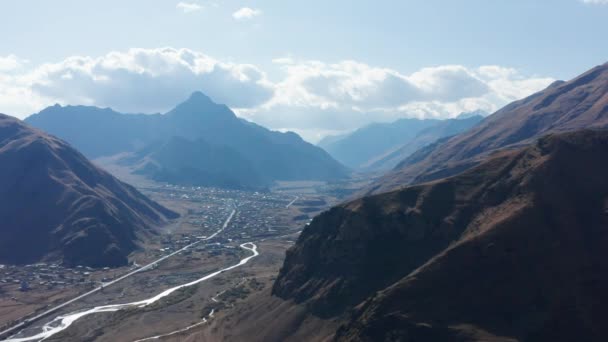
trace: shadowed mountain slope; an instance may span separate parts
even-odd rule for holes
[[[218,186],[226,188],[249,188],[272,184],[270,178],[262,178],[249,161],[232,148],[224,146],[214,146],[207,143],[202,139],[194,141],[179,137],[173,137],[168,141],[138,152],[122,161],[124,163],[137,163],[135,173],[146,175],[155,180],[166,181],[175,184],[206,186]]]
[[[548,135],[529,147],[504,152],[457,176],[357,200],[334,208],[318,216],[303,232],[294,247],[288,251],[284,265],[274,285],[273,294],[300,303],[316,316],[327,318],[342,315],[346,323],[336,332],[335,341],[603,341],[608,332],[604,319],[608,313],[608,296],[604,291],[608,283],[608,131],[586,131]]]
[[[32,263],[42,261],[59,261],[69,265],[106,266],[119,266],[127,263],[127,255],[135,249],[140,234],[145,234],[151,226],[155,226],[177,215],[147,198],[132,187],[119,181],[106,172],[93,165],[86,158],[63,141],[32,128],[9,116],[0,115],[0,202],[0,262],[15,264]]]

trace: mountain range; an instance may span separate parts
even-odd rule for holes
[[[299,340],[302,336],[325,341],[480,341],[489,342],[540,341],[604,341],[608,328],[604,323],[608,298],[604,290],[608,284],[608,130],[606,123],[608,112],[608,64],[595,68],[570,82],[557,82],[541,92],[521,101],[514,102],[465,132],[427,145],[410,156],[391,174],[376,183],[381,193],[364,196],[331,208],[313,219],[289,250],[272,290],[272,296],[262,297],[230,320],[240,323],[234,327],[242,337],[261,323],[253,313],[276,323],[264,332],[274,340]],[[420,178],[395,178],[406,174],[408,166],[420,164],[429,167],[437,166],[440,172],[426,174],[420,167]],[[447,169],[428,161],[443,161],[459,166]]]
[[[480,112],[467,113],[455,119],[444,120],[428,119],[401,119],[391,123],[374,123],[342,136],[330,136],[323,139],[318,145],[322,147],[332,155],[338,161],[351,168],[366,171],[387,171],[393,168],[401,161],[417,150],[439,139],[460,133],[472,127],[482,120],[484,113]]]
[[[608,128],[608,63],[597,67],[568,82],[560,81],[554,83],[544,90],[507,106],[490,116],[473,128],[461,134],[418,151],[397,165],[393,171],[374,184],[366,193],[378,193],[391,190],[404,185],[437,179],[456,174],[473,166],[496,151],[507,148],[515,148],[533,143],[537,138],[550,133],[565,132],[585,128]]]
[[[317,217],[302,233],[295,246],[290,249],[273,289],[273,295],[298,303],[311,314],[331,322],[332,317],[339,317],[343,324],[329,335],[336,341],[602,341],[608,333],[604,320],[608,299],[604,290],[608,282],[608,131],[578,131],[573,133],[551,134],[524,148],[502,151],[473,168],[457,176],[360,199],[335,207]]]
[[[264,187],[276,180],[332,180],[347,176],[348,170],[320,148],[307,143],[294,133],[275,132],[239,118],[225,105],[217,104],[200,92],[195,92],[184,102],[165,114],[123,114],[107,109],[79,106],[53,106],[27,118],[26,122],[66,140],[90,158],[115,155],[127,152],[132,154],[122,160],[132,166],[136,172],[158,180],[188,185],[215,185],[241,188]],[[180,154],[179,158],[170,156]]]
[[[132,187],[119,181],[108,173],[98,168],[64,141],[33,128],[14,118],[0,114],[0,196],[0,263],[15,264],[26,264],[44,261],[61,262],[69,266],[82,265],[96,267],[125,265],[128,261],[127,256],[136,248],[139,239],[152,232],[152,228],[164,223],[168,219],[176,217],[175,213],[150,200]]]
[[[369,161],[364,167],[367,170],[374,170],[389,171],[395,168],[401,162],[417,151],[440,140],[457,135],[470,129],[483,120],[483,116],[475,114],[471,116],[464,116],[461,118],[442,120],[433,125],[418,132],[415,137],[409,140],[404,144],[395,149],[389,151]]]
[[[429,119],[424,120],[416,119],[401,119],[391,123],[374,123],[361,128],[349,134],[341,136],[329,136],[320,141],[318,145],[324,149],[337,160],[349,167],[354,168],[359,168],[372,159],[398,146],[415,137],[418,132],[439,122],[439,120]]]

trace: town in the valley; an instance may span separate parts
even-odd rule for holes
[[[340,201],[349,190],[344,184],[331,186],[321,182],[285,182],[270,190],[261,191],[235,190],[147,183],[139,188],[145,194],[181,214],[180,218],[140,238],[144,243],[130,258],[129,265],[124,267],[95,269],[78,265],[69,267],[56,263],[41,263],[18,266],[0,265],[0,332],[17,325],[22,334],[28,335],[58,315],[76,311],[96,305],[118,303],[145,298],[173,286],[189,282],[237,261],[248,253],[238,246],[248,242],[257,243],[261,256],[266,254],[264,243],[269,243],[273,259],[260,269],[261,277],[256,277],[255,267],[247,271],[229,272],[205,286],[207,295],[202,295],[201,304],[211,310],[226,308],[226,304],[219,301],[223,297],[243,297],[243,286],[253,286],[244,292],[264,289],[264,276],[267,284],[273,279],[280,266],[285,250],[294,243],[302,229],[319,213]],[[56,311],[52,309],[95,289],[99,290]],[[129,272],[133,275],[123,279]]]

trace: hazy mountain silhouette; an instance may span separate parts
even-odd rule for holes
[[[332,155],[335,159],[352,168],[368,171],[389,170],[393,168],[400,162],[416,150],[443,137],[460,133],[474,125],[482,119],[482,112],[475,112],[467,114],[463,113],[461,118],[448,120],[422,119],[401,119],[391,123],[374,123],[357,130],[352,133],[340,136],[328,136],[318,144]]]
[[[177,215],[147,198],[132,187],[119,181],[106,172],[96,167],[83,156],[63,141],[28,126],[13,117],[0,115],[0,208],[0,263],[22,264],[48,260],[63,262],[70,265],[107,266],[119,266],[127,263],[127,255],[136,248],[137,240],[153,227]]]
[[[421,131],[414,137],[396,149],[390,151],[370,161],[364,165],[364,169],[369,170],[390,170],[418,150],[444,138],[453,136],[468,130],[476,125],[483,120],[483,116],[479,115],[471,115],[464,113],[456,119],[443,120]]]
[[[88,106],[61,106],[57,104],[27,118],[24,121],[32,126],[39,128],[68,142],[89,158],[114,155],[121,152],[138,150],[145,147],[153,141],[159,132],[166,129],[162,124],[160,114],[153,115],[137,114],[121,114],[108,108],[104,109]]]
[[[328,137],[322,140],[318,145],[327,151],[334,158],[345,165],[352,168],[361,168],[372,160],[402,145],[412,139],[421,131],[438,123],[439,120],[430,119],[426,120],[414,119],[400,119],[391,123],[374,123],[361,128],[351,133],[341,137]]]
[[[113,155],[123,152],[137,152],[143,149],[151,153],[154,146],[170,147],[172,138],[180,137],[200,145],[202,140],[212,148],[231,150],[220,160],[218,152],[210,160],[207,156],[187,155],[191,162],[182,159],[179,166],[162,164],[168,159],[156,160],[167,172],[159,172],[155,167],[150,175],[158,179],[178,181],[183,177],[172,177],[173,172],[185,166],[190,172],[210,175],[206,170],[214,170],[237,178],[236,183],[263,186],[274,180],[329,180],[344,177],[348,171],[323,150],[304,141],[295,133],[275,132],[239,118],[225,105],[217,104],[200,92],[195,92],[185,101],[166,114],[160,115],[122,114],[106,109],[77,106],[53,106],[27,118],[27,122],[64,139],[92,158]],[[250,164],[240,173],[218,166],[243,165]],[[184,181],[189,184],[193,177],[185,177]],[[191,147],[187,150],[194,154],[197,148]],[[217,161],[219,165],[208,165],[207,162]],[[246,170],[252,170],[248,176]],[[159,150],[156,155],[163,155]],[[225,181],[220,179],[218,185]]]

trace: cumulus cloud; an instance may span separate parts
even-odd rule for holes
[[[23,65],[25,61],[21,60],[17,56],[13,55],[9,55],[7,56],[0,56],[0,72],[6,72],[13,71],[19,68]]]
[[[283,81],[277,84],[277,94],[269,105],[282,104],[297,105],[302,103],[326,108],[333,107],[349,107],[349,109],[368,110],[397,107],[415,101],[453,101],[465,98],[482,96],[491,90],[488,85],[476,74],[461,66],[445,66],[423,69],[411,75],[404,75],[395,70],[374,67],[354,61],[345,61],[334,64],[327,64],[317,61],[299,63],[281,63],[287,76]]]
[[[597,4],[604,5],[608,4],[608,0],[579,0],[583,2],[583,3],[590,4]]]
[[[185,13],[190,13],[199,11],[203,9],[203,6],[200,5],[196,3],[180,2],[176,5],[176,8],[181,10]]]
[[[125,52],[113,52],[97,58],[82,56],[71,57],[59,63],[42,65],[24,77],[30,79],[30,87],[37,93],[44,97],[55,99],[63,103],[74,103],[101,106],[110,106],[118,110],[133,112],[155,112],[167,110],[196,90],[201,90],[217,101],[235,108],[257,106],[269,100],[273,94],[273,87],[261,70],[252,65],[221,62],[201,53],[186,49],[161,48],[163,49],[131,49]]]
[[[476,68],[453,65],[429,67],[407,74],[388,68],[373,66],[352,60],[330,63],[319,61],[302,61],[290,56],[272,60],[272,74],[277,78],[270,81],[266,72],[255,65],[221,61],[200,52],[187,49],[161,48],[157,49],[134,49],[112,52],[98,57],[73,56],[58,62],[32,66],[14,56],[0,57],[0,111],[23,117],[55,103],[92,105],[113,108],[119,111],[152,113],[168,111],[196,90],[200,90],[219,103],[225,103],[243,117],[273,129],[294,130],[313,142],[328,134],[350,131],[372,122],[389,122],[405,117],[432,118],[451,118],[463,112],[479,110],[492,112],[515,100],[520,99],[544,88],[555,80],[551,78],[522,75],[518,70],[501,66],[483,66]]]
[[[276,58],[272,59],[272,63],[277,64],[293,64],[296,62],[290,57],[283,57],[279,58]]]
[[[233,13],[233,18],[237,20],[244,20],[251,19],[262,14],[262,11],[258,9],[254,9],[247,7],[243,7]]]
[[[239,114],[264,125],[281,129],[291,128],[301,133],[309,140],[316,141],[329,132],[343,132],[352,130],[372,122],[389,122],[405,117],[432,118],[445,118],[454,117],[463,112],[481,110],[492,112],[510,102],[524,97],[544,88],[555,80],[551,78],[525,77],[516,70],[499,66],[486,66],[475,68],[453,65],[425,68],[408,75],[386,68],[375,67],[353,61],[329,64],[318,61],[298,62],[291,60],[274,62],[285,72],[285,78],[275,85],[275,95],[270,101],[256,108],[242,110]]]

